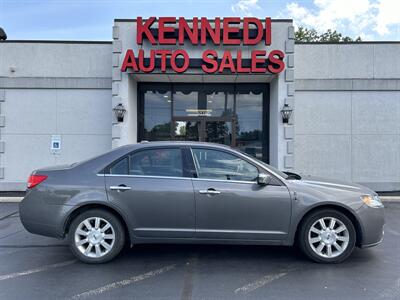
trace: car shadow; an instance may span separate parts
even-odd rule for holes
[[[194,257],[204,264],[212,265],[218,263],[244,263],[247,265],[285,265],[315,268],[325,268],[328,266],[335,268],[353,268],[367,263],[380,263],[380,255],[372,249],[363,249],[355,248],[351,256],[345,261],[340,264],[319,264],[311,261],[303,255],[297,247],[253,245],[216,245],[212,244],[208,245],[198,244],[141,244],[130,248],[126,247],[117,259],[122,262],[137,261],[156,261],[168,263],[181,261],[184,262]]]

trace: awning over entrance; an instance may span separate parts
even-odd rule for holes
[[[208,83],[256,83],[270,82],[277,75],[269,74],[236,74],[232,75],[224,74],[220,74],[214,75],[206,74],[190,73],[188,72],[184,74],[168,73],[140,73],[130,74],[136,81],[141,82],[167,82],[171,83],[178,82]]]

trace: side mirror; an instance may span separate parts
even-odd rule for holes
[[[263,173],[259,173],[258,177],[257,178],[257,183],[260,185],[267,185],[271,182],[272,178],[270,175]]]

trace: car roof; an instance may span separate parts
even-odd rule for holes
[[[229,146],[215,143],[202,142],[190,141],[142,141],[139,143],[131,145],[134,146],[138,148],[143,148],[155,146],[204,146],[216,148],[229,149],[233,149]]]

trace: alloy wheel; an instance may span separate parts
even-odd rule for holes
[[[311,248],[317,255],[326,258],[332,258],[337,257],[344,253],[349,243],[350,238],[348,229],[343,222],[336,218],[332,217],[324,217],[319,219],[313,223],[309,230],[308,237],[308,241]]]
[[[98,217],[91,217],[84,220],[77,226],[74,237],[76,247],[84,256],[92,258],[98,258],[102,257],[111,251],[114,245],[116,237],[114,229],[110,222],[102,218]]]

